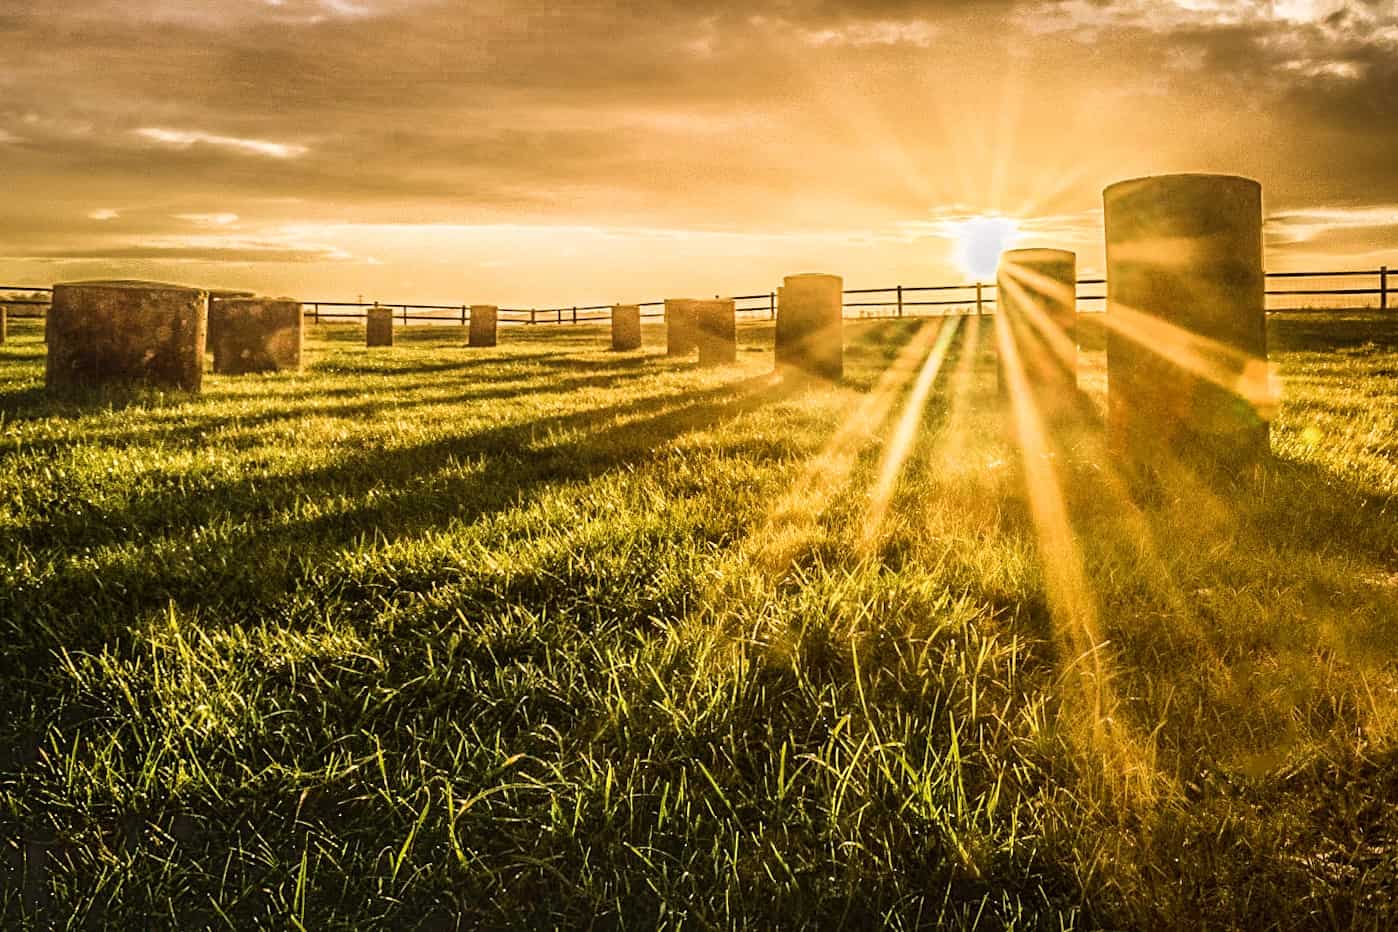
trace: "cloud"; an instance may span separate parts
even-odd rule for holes
[[[103,261],[146,261],[224,263],[306,263],[332,261],[344,261],[347,257],[332,249],[301,249],[270,245],[262,246],[176,246],[139,245],[126,247],[54,250],[37,255],[0,256],[4,259],[39,260],[48,262]]]
[[[206,145],[233,150],[242,153],[279,159],[297,158],[308,151],[307,146],[225,136],[194,130],[175,130],[153,127],[143,127],[133,130],[136,135],[153,142],[182,149],[197,145]]]
[[[176,218],[199,226],[212,227],[226,227],[236,224],[239,219],[239,214],[228,212],[219,213],[187,213],[175,214]]]
[[[91,211],[87,215],[90,219],[98,221],[108,221],[120,218],[120,212],[114,209],[106,208],[100,208]]]
[[[945,251],[922,223],[997,212],[1018,219],[1027,243],[1097,249],[1101,187],[1127,176],[1181,170],[1231,171],[1258,177],[1275,212],[1398,200],[1398,27],[1391,4],[1265,0],[1166,2],[1150,0],[948,0],[756,0],[743,6],[714,0],[474,0],[469,6],[437,0],[188,0],[89,0],[81,4],[7,0],[0,26],[0,128],[7,200],[0,204],[0,250],[249,249],[246,245],[181,244],[186,233],[235,234],[286,250],[274,231],[345,223],[357,230],[347,252],[387,257],[371,239],[395,227],[535,227],[586,240],[584,229],[661,231],[626,237],[625,244],[710,243],[716,251],[748,239],[754,253],[797,265],[873,242],[925,267]],[[91,242],[93,204],[118,204],[123,242]]]
[[[1343,231],[1385,232],[1388,239],[1398,239],[1398,204],[1356,207],[1320,207],[1277,213],[1268,218],[1265,229],[1271,243],[1282,244],[1311,242],[1323,236]]]

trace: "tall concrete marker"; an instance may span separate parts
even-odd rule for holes
[[[642,347],[640,309],[638,305],[614,305],[611,311],[611,328],[612,350],[617,351],[630,351]]]
[[[700,366],[707,366],[735,363],[737,356],[736,323],[735,301],[731,299],[714,299],[693,302],[699,360]]]
[[[470,305],[469,336],[468,344],[472,347],[495,347],[497,342],[498,306],[488,305]]]
[[[779,292],[775,339],[776,364],[778,369],[789,369],[832,381],[840,379],[843,373],[843,282],[840,276],[813,273],[787,276]]]
[[[201,390],[206,336],[207,292],[197,288],[145,281],[91,281],[55,284],[46,324],[47,353],[46,384],[50,391],[124,383],[139,383],[194,392]]]
[[[1076,255],[1069,251],[1040,248],[1009,250],[1001,255],[997,276],[996,309],[1000,324],[1008,327],[1030,388],[1041,411],[1049,416],[1065,412],[1072,406],[1077,394],[1077,344]],[[1009,383],[1002,359],[999,364],[999,385],[1003,394]]]
[[[697,348],[697,327],[695,317],[695,301],[691,299],[666,299],[664,303],[664,317],[666,325],[667,345],[667,355],[672,357],[688,355]]]
[[[391,308],[378,305],[374,305],[366,310],[366,347],[392,347],[394,343],[394,327],[393,312]]]
[[[1268,391],[1261,185],[1250,179],[1229,175],[1180,174],[1134,179],[1111,185],[1104,192],[1108,298],[1108,438],[1112,450],[1128,464],[1145,467],[1163,457],[1207,461],[1230,470],[1267,457],[1272,403]]]

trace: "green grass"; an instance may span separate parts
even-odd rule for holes
[[[1105,647],[1084,658],[1051,606],[1044,568],[1073,562],[1040,542],[986,340],[956,333],[882,524],[868,527],[869,494],[915,373],[898,354],[920,335],[916,321],[849,323],[846,385],[826,390],[771,382],[770,325],[745,326],[739,365],[704,371],[657,354],[663,335],[648,328],[645,354],[609,354],[598,328],[507,329],[497,351],[466,350],[460,329],[407,329],[394,350],[366,351],[354,327],[315,329],[305,374],[209,379],[199,398],[147,392],[55,402],[42,393],[43,345],[29,322],[15,322],[0,359],[0,925],[41,927],[302,928],[654,927],[1393,928],[1398,910],[1398,327],[1366,317],[1320,322],[1300,314],[1271,324],[1283,400],[1268,466],[1218,491],[1175,469],[1147,489],[1117,482],[1091,428],[1062,437],[1054,460]],[[1099,334],[1088,333],[1084,386],[1105,385]]]

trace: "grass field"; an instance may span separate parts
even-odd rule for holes
[[[849,323],[846,385],[820,390],[771,380],[770,325],[745,325],[739,365],[705,371],[658,356],[663,333],[648,330],[645,354],[611,354],[594,327],[508,329],[497,351],[466,350],[459,328],[408,328],[394,350],[366,351],[356,327],[314,329],[305,374],[207,379],[204,395],[47,400],[42,391],[43,346],[31,323],[16,323],[0,359],[0,926],[224,928],[691,927],[1395,928],[1398,913],[1398,323],[1299,315],[1271,321],[1282,404],[1273,435],[1274,462],[1220,490],[1173,469],[1145,488],[1115,474],[1091,425],[1051,436],[1030,483],[998,393],[988,324]],[[1100,336],[1089,335],[1083,385],[1099,396],[1106,383]]]

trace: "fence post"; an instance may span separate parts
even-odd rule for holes
[[[897,317],[901,319],[904,315],[903,294],[903,286],[899,285],[896,289],[897,295]]]
[[[984,314],[983,291],[983,284],[980,282],[976,282],[976,297],[977,315],[980,316]]]
[[[1387,310],[1388,306],[1388,268],[1386,265],[1381,267],[1380,272],[1380,297],[1381,301],[1380,310]]]
[[[769,320],[775,320],[776,302],[776,296],[775,292],[769,292]]]
[[[577,307],[573,305],[572,310],[572,315],[571,320],[572,324],[577,324]]]
[[[562,323],[562,309],[558,307],[555,311],[555,321],[558,325]]]
[[[461,325],[466,326],[468,322],[468,309],[467,305],[462,305],[461,310]]]
[[[313,317],[314,323],[319,324],[320,322],[320,311],[319,304],[315,303],[313,306]]]
[[[404,326],[408,325],[408,306],[403,304],[402,309],[402,314],[401,319]]]

